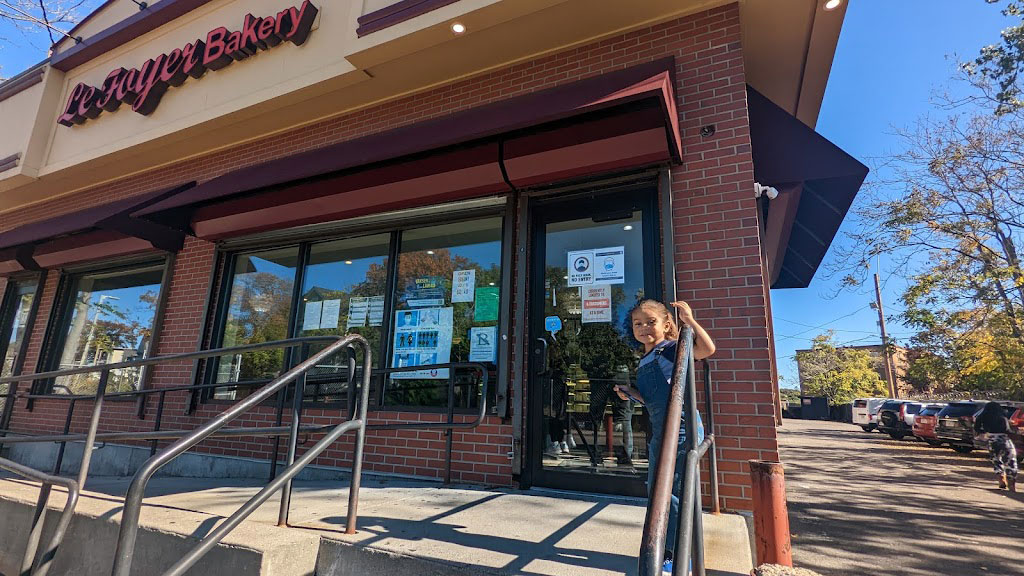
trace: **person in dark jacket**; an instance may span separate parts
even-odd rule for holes
[[[975,431],[987,438],[994,469],[999,478],[999,488],[1015,492],[1018,469],[1015,447],[1009,436],[1010,425],[1002,406],[996,402],[988,402],[976,418],[974,425]]]

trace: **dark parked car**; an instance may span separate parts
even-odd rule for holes
[[[987,449],[987,442],[978,439],[974,430],[974,420],[988,401],[967,401],[951,403],[937,415],[938,421],[936,432],[937,438],[947,443],[956,451],[962,453],[968,453],[975,449]],[[1000,402],[1006,415],[1011,421],[1011,426],[1018,410],[1018,404]],[[1020,434],[1011,432],[1011,438],[1014,442],[1018,451],[1018,459],[1022,458],[1020,452],[1024,445],[1020,438]]]
[[[878,414],[878,430],[897,440],[901,440],[905,437],[913,434],[913,423],[915,417],[922,407],[921,403],[904,400],[887,400],[880,408]]]
[[[960,401],[951,403],[937,414],[936,439],[948,444],[956,451],[960,453],[969,453],[976,448],[973,424],[975,415],[982,409],[984,402],[972,401]]]
[[[947,405],[943,404],[929,404],[921,409],[921,411],[915,416],[913,426],[913,435],[932,446],[941,446],[943,442],[936,437],[937,414]]]
[[[1024,407],[1018,407],[1010,417],[1011,432],[1010,436],[1015,445],[1017,452],[1017,457],[1019,461],[1024,462]]]

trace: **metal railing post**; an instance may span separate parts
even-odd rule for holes
[[[639,571],[641,575],[661,575],[665,552],[664,547],[667,535],[668,521],[678,450],[678,439],[685,389],[683,382],[690,364],[687,359],[692,357],[693,343],[692,329],[687,325],[684,329],[679,341],[683,346],[678,346],[675,361],[658,460],[652,485],[649,489],[650,496],[642,536],[639,563]],[[679,509],[681,516],[692,515],[692,503]],[[687,446],[692,445],[693,438],[691,434],[687,441]],[[687,423],[688,431],[693,422],[689,418]],[[689,525],[691,518],[684,524]]]
[[[455,369],[451,367],[448,371],[447,407],[446,416],[446,424],[450,425],[454,423],[454,402],[455,396],[454,391]],[[446,449],[445,466],[443,483],[447,485],[451,483],[452,454],[453,446],[453,429],[449,427],[445,429],[446,443]]]
[[[162,417],[165,405],[166,392],[160,391],[157,409],[155,417],[154,428],[153,427],[154,432],[160,431],[162,421]],[[159,440],[155,439],[151,441],[150,454],[151,458],[156,453],[158,446]],[[147,396],[143,398],[149,397]]]
[[[359,399],[358,416],[359,424],[356,433],[355,449],[353,455],[352,475],[350,483],[349,498],[346,525],[346,534],[356,534],[356,527],[359,492],[361,481],[361,475],[363,455],[365,444],[367,414],[372,362],[372,353],[368,344],[364,344],[364,362],[361,387]],[[350,421],[355,419],[350,416]]]
[[[110,372],[110,369],[105,369],[100,372],[100,379],[98,384],[89,426],[83,449],[83,455],[77,481],[80,490],[85,488],[88,471],[91,462],[92,454],[96,436]]]
[[[61,470],[62,464],[66,449],[67,441],[61,441],[53,469],[53,475],[59,475]],[[76,404],[76,399],[72,398],[69,403],[65,424],[63,430],[63,434],[65,435],[69,434],[72,423],[73,414]]]
[[[709,461],[709,479],[712,503],[711,510],[711,514],[721,514],[719,490],[717,446],[712,445],[710,450]],[[704,376],[704,389],[707,419],[706,433],[713,434],[715,430],[711,370],[710,362],[706,359],[703,360]]]
[[[290,467],[295,461],[302,407],[306,382],[306,372],[302,372],[295,380],[294,386],[291,419],[287,448],[286,467]],[[287,526],[293,485],[292,479],[288,479],[282,489],[278,522],[278,526]],[[305,359],[308,353],[308,345],[302,344],[300,358]],[[277,442],[277,437],[275,437],[275,445]]]

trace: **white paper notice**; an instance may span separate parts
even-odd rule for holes
[[[349,328],[365,326],[368,314],[369,299],[365,297],[352,297],[349,301],[349,309],[346,327]]]
[[[339,322],[341,303],[341,299],[330,299],[322,302],[322,313],[320,321],[320,329],[337,329]]]
[[[384,296],[380,295],[367,298],[368,313],[369,326],[380,326],[383,324],[384,314]]]
[[[567,253],[568,279],[568,286],[585,286],[593,284],[619,284],[624,283],[624,246],[601,248],[589,250],[571,251]]]
[[[590,249],[585,251],[570,251],[567,256],[568,264],[568,286],[581,286],[593,284],[594,278],[594,254]]]
[[[318,301],[319,302],[306,302],[305,306],[303,324],[303,330],[314,330],[320,328],[320,321],[323,307],[323,303]]]
[[[470,348],[469,361],[474,362],[495,362],[497,347],[497,326],[490,326],[488,327],[472,327],[470,335]]]
[[[594,257],[594,283],[609,284],[620,284],[624,283],[624,246],[596,249],[593,251]]]
[[[612,322],[611,303],[611,286],[607,284],[596,284],[580,288],[582,304],[581,319],[581,323],[593,323]]]
[[[475,278],[475,269],[468,269],[466,270],[456,270],[453,272],[452,291],[452,302],[474,302]]]

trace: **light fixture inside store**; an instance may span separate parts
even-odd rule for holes
[[[842,4],[842,0],[827,0],[824,5],[824,9],[829,11],[833,10],[837,8]]]
[[[489,285],[491,286],[495,286],[495,283],[494,282],[490,282]]]
[[[428,250],[426,253],[429,255],[433,255],[436,253],[432,250]]]
[[[347,265],[351,265],[353,262],[350,260],[346,260],[343,262]]]
[[[633,226],[628,224],[623,227],[624,232],[625,231],[631,231],[633,228]]]
[[[458,22],[456,22],[451,25],[451,29],[454,34],[461,34],[466,31],[466,27],[462,24]]]

